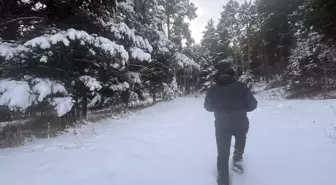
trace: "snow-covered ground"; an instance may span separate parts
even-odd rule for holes
[[[25,146],[17,148],[0,150],[0,181],[2,185],[148,185],[216,185],[216,150],[213,121],[213,115],[203,110],[203,98],[189,98],[179,98],[172,102],[162,103],[138,112],[129,118],[117,120],[107,120],[98,124],[86,126],[78,130],[81,134],[75,135],[69,133],[52,139],[39,140]],[[276,100],[272,101],[261,101],[258,109],[249,115],[251,124],[251,128],[248,137],[245,159],[246,172],[242,175],[238,175],[232,172],[233,185],[334,185],[336,181],[336,143],[335,129],[336,125],[336,104],[335,100],[321,101],[297,101]]]
[[[287,95],[286,91],[284,87],[270,88],[269,87],[270,85],[264,81],[260,82],[258,82],[253,84],[253,92],[256,93],[256,98],[257,96],[258,100],[281,100],[285,99]]]

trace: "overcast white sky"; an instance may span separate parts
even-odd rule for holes
[[[199,43],[201,39],[203,34],[202,33],[208,20],[210,20],[210,18],[212,18],[216,21],[219,19],[222,8],[229,0],[191,0],[198,8],[197,12],[198,16],[198,18],[192,21],[190,25],[190,28],[192,32],[192,34],[197,44],[198,43]],[[238,0],[239,2],[243,2],[245,0]]]

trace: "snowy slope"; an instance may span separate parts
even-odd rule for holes
[[[0,177],[2,185],[136,185],[216,185],[215,179],[216,167],[216,151],[213,121],[213,116],[203,110],[203,98],[185,98],[167,103],[162,103],[136,113],[132,118],[117,120],[108,120],[99,124],[87,126],[79,130],[81,134],[77,135],[68,134],[48,140],[40,140],[28,145],[13,149],[0,149]],[[335,171],[336,165],[336,147],[333,135],[336,122],[336,114],[333,110],[336,101],[282,101],[262,101],[259,108],[254,112],[250,114],[251,128],[249,133],[245,159],[246,171],[242,176],[232,173],[234,185],[334,185],[336,181]]]
[[[270,84],[265,82],[258,82],[253,84],[253,92],[256,93],[256,97],[260,100],[284,100],[287,95],[286,91],[284,87],[270,88]]]

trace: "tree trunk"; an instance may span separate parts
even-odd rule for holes
[[[251,54],[251,28],[250,23],[248,23],[247,28],[248,45],[248,59],[247,66],[247,70],[250,70]]]
[[[239,44],[241,49],[239,51],[241,66],[241,73],[243,74],[245,72],[244,65],[244,59],[243,48],[243,44],[241,40],[243,39],[240,39]]]
[[[156,103],[157,99],[156,98],[156,94],[155,87],[153,86],[150,87],[150,92],[152,96],[153,100],[153,103]]]
[[[243,74],[245,72],[245,68],[244,68],[244,57],[243,57],[243,54],[241,55],[241,69]],[[241,52],[242,53],[242,52]]]
[[[187,80],[185,75],[185,71],[183,69],[183,77],[184,91],[184,95],[187,96]]]
[[[166,10],[167,25],[167,31],[168,39],[171,39],[171,35],[170,24],[170,11],[169,4],[168,6],[169,1],[167,1]]]
[[[86,119],[87,117],[87,104],[88,106],[87,96],[83,96],[82,105],[81,109],[82,107],[82,118]]]
[[[324,96],[325,100],[327,97],[327,85],[328,81],[327,76],[327,71],[326,66],[324,61]]]
[[[79,120],[80,120],[81,116],[81,108],[80,107],[82,106],[80,106],[78,97],[76,97],[75,102],[75,113],[76,121]]]
[[[155,90],[153,90],[152,95],[153,99],[153,103],[156,103],[157,101],[156,94]]]

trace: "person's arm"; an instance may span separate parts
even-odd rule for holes
[[[251,112],[255,110],[257,108],[258,102],[251,91],[248,87],[246,87],[247,89],[247,112]]]
[[[204,105],[204,108],[209,112],[214,112],[213,103],[212,95],[211,95],[212,93],[210,88],[206,94]]]

